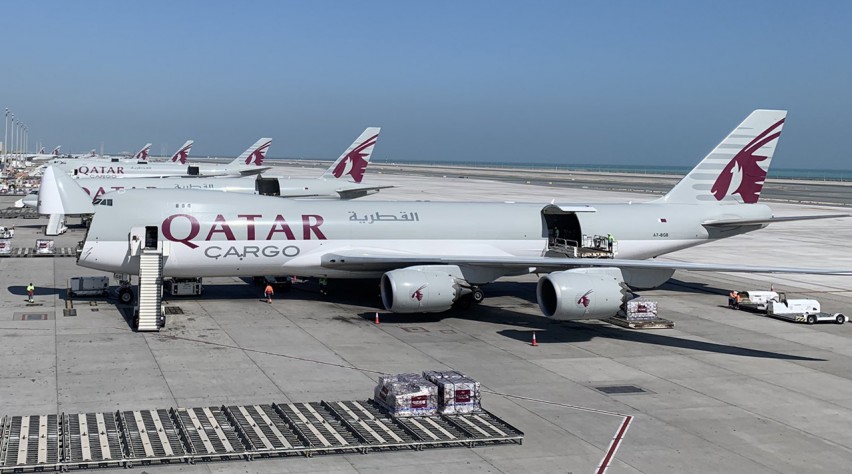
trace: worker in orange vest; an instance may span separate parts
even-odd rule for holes
[[[274,293],[272,285],[268,282],[267,285],[265,289],[264,294],[267,300],[267,303],[271,304],[272,302],[272,296]]]

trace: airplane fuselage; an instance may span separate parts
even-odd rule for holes
[[[238,176],[242,173],[253,172],[259,173],[263,170],[254,166],[233,167],[225,165],[189,165],[155,162],[141,163],[131,160],[64,160],[60,159],[47,163],[58,167],[72,176],[83,178],[121,178],[132,177],[136,178],[149,177],[188,176]]]
[[[117,273],[138,274],[138,258],[131,257],[130,242],[145,226],[154,230],[165,252],[164,276],[182,277],[203,276],[247,276],[273,274],[358,278],[378,276],[383,272],[358,272],[334,270],[322,266],[322,256],[336,251],[374,249],[403,256],[438,255],[465,257],[532,257],[543,256],[553,235],[544,211],[548,204],[508,203],[470,203],[284,200],[272,197],[211,193],[148,190],[105,194],[97,209],[78,261],[81,266]],[[631,204],[595,204],[585,210],[563,214],[576,216],[576,233],[589,236],[613,234],[617,240],[618,259],[645,259],[762,227],[733,228],[724,232],[708,231],[701,223],[717,218],[763,219],[772,215],[766,205],[680,205],[653,203]],[[133,216],[126,216],[127,206],[117,206],[125,200],[140,203]]]

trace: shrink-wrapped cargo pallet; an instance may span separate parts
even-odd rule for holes
[[[657,301],[651,301],[640,298],[636,298],[627,302],[625,314],[626,319],[630,321],[641,320],[652,320],[657,319]]]
[[[480,383],[456,371],[424,371],[423,376],[438,387],[438,411],[442,414],[461,414],[479,412],[481,407]]]
[[[379,377],[379,383],[376,387],[374,399],[381,405],[388,409],[393,416],[431,416],[437,413],[438,406],[437,402],[438,390],[437,386],[418,374],[399,374]]]

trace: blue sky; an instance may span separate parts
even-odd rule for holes
[[[846,138],[852,126],[852,2],[703,2],[438,1],[422,2],[374,1],[259,2],[175,1],[87,1],[4,2],[0,78],[0,107],[9,107],[29,125],[31,138],[73,153],[103,146],[106,152],[134,151],[150,140],[156,153],[165,145],[171,152],[187,138],[196,140],[192,155],[235,156],[262,135],[275,138],[269,156],[335,158],[366,126],[383,126],[375,157],[381,160],[406,160],[693,165],[754,108],[784,108],[790,111],[774,164],[779,167],[852,168],[852,148]]]

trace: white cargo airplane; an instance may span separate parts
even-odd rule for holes
[[[614,315],[630,296],[629,289],[657,287],[669,279],[676,270],[777,273],[852,274],[852,270],[686,263],[652,260],[655,256],[760,229],[775,222],[840,216],[774,217],[770,207],[757,203],[786,115],[786,111],[758,110],[751,114],[664,197],[649,202],[620,204],[569,204],[475,203],[284,200],[262,196],[171,190],[119,191],[102,195],[78,257],[78,265],[115,273],[139,274],[140,253],[162,251],[164,277],[284,275],[337,278],[381,278],[382,301],[388,310],[403,313],[444,311],[455,305],[483,299],[479,286],[511,274],[548,273],[539,280],[536,295],[544,316],[564,320],[604,318]],[[617,254],[589,246],[586,236],[618,235]]]
[[[60,168],[75,177],[99,178],[154,177],[181,176],[188,177],[209,176],[231,176],[229,177],[256,175],[270,168],[262,166],[266,152],[271,143],[271,138],[261,138],[238,157],[226,165],[209,164],[187,165],[186,160],[189,152],[193,144],[193,140],[188,140],[171,158],[172,163],[138,162],[131,161],[127,162],[120,159],[99,159],[55,160],[50,163]]]
[[[181,177],[147,178],[78,178],[73,180],[64,178],[65,174],[61,169],[50,167],[44,173],[39,191],[30,194],[22,200],[23,206],[38,207],[43,214],[74,214],[63,209],[61,202],[50,199],[60,195],[52,189],[59,187],[73,187],[75,182],[90,197],[89,201],[97,199],[107,192],[126,189],[187,189],[254,194],[292,198],[302,197],[317,198],[352,199],[372,194],[391,186],[376,186],[361,183],[380,132],[380,127],[368,127],[319,178],[291,178],[267,176],[232,178],[224,177],[186,179]],[[84,214],[90,214],[92,207],[84,207]],[[39,195],[45,196],[39,206]]]
[[[25,157],[26,160],[34,162],[41,162],[49,160],[54,159],[60,156],[60,150],[61,146],[56,146],[50,154],[46,153],[45,147],[41,147],[38,153],[33,155],[29,155]]]

